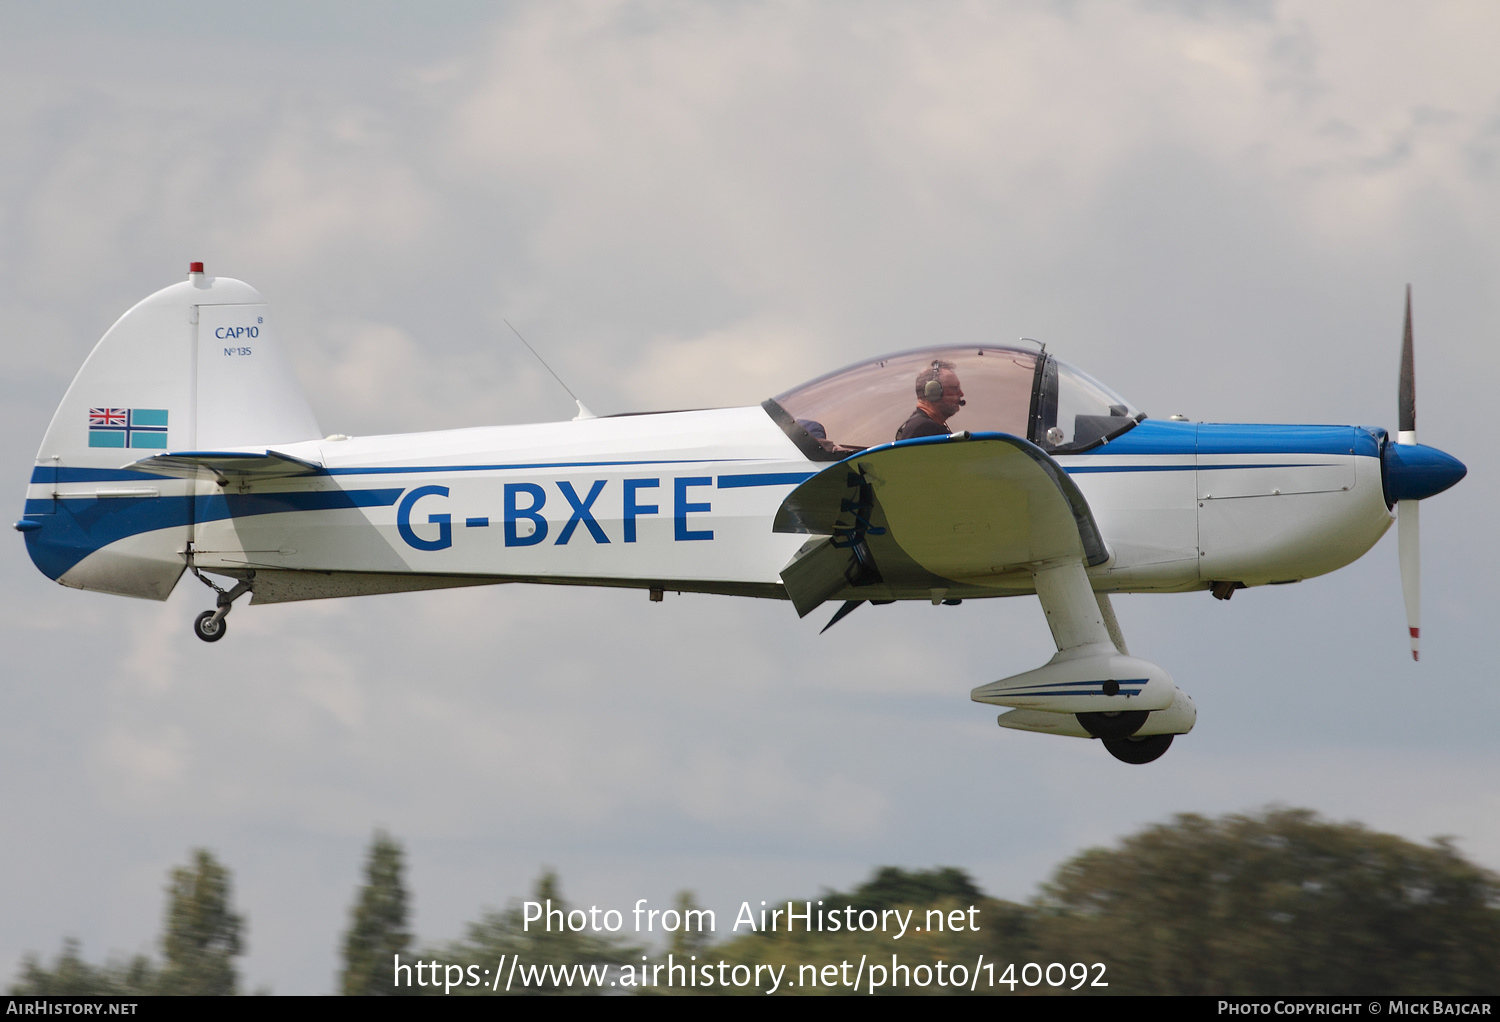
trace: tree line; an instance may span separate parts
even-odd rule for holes
[[[107,995],[130,996],[171,995],[228,995],[238,993],[238,977],[232,960],[243,953],[242,918],[232,909],[232,883],[230,873],[209,851],[201,849],[193,851],[191,864],[170,870],[159,964],[142,955],[96,967],[82,960],[78,943],[68,938],[51,968],[43,967],[34,954],[23,959],[19,976],[9,992],[21,995]]]
[[[1493,994],[1500,991],[1500,876],[1467,861],[1446,838],[1422,845],[1353,824],[1331,823],[1306,810],[1274,809],[1211,819],[1188,813],[1130,836],[1115,847],[1088,849],[1065,861],[1027,904],[988,897],[963,870],[882,867],[853,889],[791,899],[854,911],[916,908],[917,914],[974,910],[979,926],[908,932],[899,943],[900,959],[910,965],[987,960],[997,965],[1031,963],[1098,968],[1109,987],[1081,986],[1079,994]],[[390,834],[375,833],[343,936],[339,992],[348,995],[448,995],[440,982],[393,984],[393,963],[439,962],[483,971],[517,954],[530,963],[628,966],[649,958],[786,966],[793,975],[806,963],[831,963],[895,949],[889,940],[858,932],[751,932],[716,941],[713,934],[678,929],[665,949],[645,948],[618,934],[526,927],[520,900],[480,915],[457,941],[419,947],[410,929],[403,849]],[[68,940],[50,966],[28,954],[11,994],[237,994],[236,958],[243,954],[243,917],[233,909],[230,873],[208,850],[196,850],[189,864],[170,871],[158,962],[145,956],[90,966]],[[556,874],[544,870],[529,900],[569,909]],[[1057,993],[1073,984],[992,985],[990,993]],[[524,992],[598,993],[602,990],[558,983]],[[953,993],[958,989],[936,985],[887,989],[893,993]],[[489,984],[454,986],[450,994],[490,994]],[[699,908],[691,891],[676,895],[681,914]],[[848,991],[834,984],[798,993]]]

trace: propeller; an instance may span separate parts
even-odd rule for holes
[[[1420,574],[1419,499],[1397,501],[1398,554],[1402,587],[1413,661],[1419,660],[1420,611]],[[1406,288],[1405,316],[1398,388],[1398,446],[1417,446],[1411,290],[1409,283]]]
[[[1419,660],[1420,618],[1420,565],[1419,502],[1454,485],[1466,475],[1467,469],[1459,460],[1437,449],[1419,444],[1416,431],[1415,396],[1411,287],[1407,285],[1404,328],[1398,391],[1398,432],[1395,444],[1387,444],[1382,454],[1382,474],[1386,502],[1397,510],[1399,564],[1413,661]]]

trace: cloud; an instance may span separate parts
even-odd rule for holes
[[[250,256],[282,262],[295,269],[315,272],[315,279],[324,278],[330,266],[346,266],[353,251],[403,251],[429,227],[437,195],[420,180],[384,124],[373,127],[379,116],[358,107],[323,112],[322,118],[294,116],[281,123],[258,146],[249,166],[235,175],[234,189],[220,200],[232,211],[217,240]]]
[[[107,800],[160,811],[169,805],[171,797],[177,794],[187,775],[190,760],[186,738],[178,728],[169,727],[149,736],[120,729],[108,734],[99,749],[98,764],[104,782],[102,794]]]
[[[471,65],[446,133],[456,173],[486,177],[497,192],[519,185],[539,195],[541,257],[554,259],[623,231],[649,247],[691,244],[720,267],[738,264],[750,280],[801,269],[802,259],[739,258],[791,232],[811,236],[859,259],[857,239],[890,229],[890,221],[935,240],[998,213],[1036,242],[1070,211],[1083,212],[1112,188],[1114,175],[1134,164],[1185,149],[1226,176],[1269,185],[1324,228],[1347,230],[1349,220],[1385,225],[1401,200],[1436,181],[1464,188],[1463,201],[1489,201],[1468,150],[1494,137],[1497,92],[1476,24],[1457,33],[1454,20],[1474,13],[1448,4],[1400,14],[1399,23],[1343,5],[1282,5],[1271,18],[1249,19],[1226,13],[1194,19],[1166,9],[1100,3],[918,9],[892,4],[865,5],[857,21],[836,5],[673,6],[626,4],[532,7],[497,31]],[[1464,43],[1443,49],[1444,73],[1431,74],[1422,59],[1459,35]],[[1393,33],[1409,40],[1419,59],[1389,59]],[[864,199],[897,199],[872,219]],[[857,233],[819,238],[834,222]]]
[[[366,18],[358,45],[309,36],[299,16],[259,18],[255,32],[205,9],[193,44],[157,28],[102,41],[59,22],[50,35],[0,38],[6,153],[0,167],[0,348],[12,375],[0,413],[16,444],[6,468],[18,487],[63,385],[113,317],[200,257],[266,293],[324,428],[359,435],[569,417],[572,403],[503,325],[511,320],[598,413],[754,402],[842,364],[903,347],[1031,334],[1156,414],[1249,421],[1390,421],[1402,282],[1416,280],[1424,437],[1472,460],[1471,478],[1425,513],[1431,638],[1420,675],[1405,661],[1393,556],[1381,552],[1332,578],[1214,603],[1202,594],[1117,600],[1132,648],[1163,663],[1199,701],[1201,725],[1161,762],[1133,774],[1092,744],[1001,732],[967,690],[1045,661],[1052,647],[1035,600],[864,608],[826,635],[777,602],[515,586],[235,610],[226,642],[204,647],[187,630],[211,595],[190,581],[161,607],[50,587],[14,545],[0,571],[7,663],[0,728],[1,810],[30,891],[0,928],[0,965],[62,936],[53,908],[80,890],[116,904],[157,904],[162,865],[207,842],[264,876],[298,874],[297,898],[252,882],[253,966],[281,991],[326,991],[343,919],[322,892],[350,890],[373,821],[411,842],[422,935],[455,936],[483,899],[502,903],[547,860],[602,903],[697,886],[711,900],[794,895],[859,880],[874,863],[963,864],[1014,897],[1066,854],[1187,808],[1220,813],[1282,800],[1418,837],[1457,831],[1480,862],[1500,862],[1484,779],[1494,771],[1484,722],[1496,708],[1484,630],[1460,625],[1493,617],[1495,558],[1482,544],[1497,477],[1476,419],[1498,370],[1495,218],[1500,85],[1489,51],[1498,16],[1466,4],[859,4],[524,3],[418,34]],[[127,914],[77,930],[90,948],[137,947],[155,919]]]
[[[461,357],[427,351],[408,332],[395,325],[336,318],[325,325],[321,343],[299,351],[301,377],[326,431],[355,435],[370,435],[491,423],[496,418],[496,406],[509,382],[501,379],[497,360],[480,352]]]
[[[690,338],[658,337],[650,342],[623,379],[621,390],[636,408],[660,408],[753,405],[811,375],[810,354],[818,350],[817,334],[806,327],[753,321],[737,323]],[[715,381],[711,388],[705,391],[705,381]]]

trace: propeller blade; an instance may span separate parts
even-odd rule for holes
[[[1419,500],[1399,500],[1397,504],[1398,552],[1401,579],[1413,661],[1419,660],[1420,596]],[[1405,446],[1416,445],[1415,391],[1411,288],[1408,283],[1407,287],[1401,360],[1398,389],[1398,418],[1399,428],[1397,443]]]
[[[1398,391],[1398,414],[1399,430],[1397,442],[1404,445],[1416,444],[1415,388],[1411,299],[1411,286],[1407,284],[1405,318]]]
[[[1398,545],[1400,572],[1413,661],[1419,660],[1420,591],[1419,500],[1403,500],[1398,502]]]

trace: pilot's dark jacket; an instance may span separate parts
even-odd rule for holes
[[[895,439],[899,441],[916,437],[951,434],[951,430],[945,425],[934,420],[920,408],[917,408],[898,430]]]

